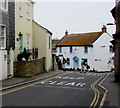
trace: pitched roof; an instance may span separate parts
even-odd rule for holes
[[[103,33],[104,32],[91,32],[93,33],[88,33],[74,34],[69,34],[65,36],[58,42],[57,46],[81,46],[88,45],[92,45],[92,43],[98,39]]]

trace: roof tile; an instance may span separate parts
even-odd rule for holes
[[[88,33],[74,34],[70,34],[65,36],[58,42],[57,46],[79,46],[88,45],[92,45],[92,43],[100,37],[103,33],[104,32],[91,32],[93,33]]]

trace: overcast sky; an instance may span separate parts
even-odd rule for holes
[[[61,38],[63,37],[66,30],[70,33],[68,34],[75,33],[79,33],[94,32],[101,31],[101,26],[102,28],[103,24],[106,24],[110,22],[114,23],[114,20],[110,12],[111,9],[115,6],[115,2],[112,0],[102,2],[98,0],[98,2],[92,1],[91,3],[90,0],[86,0],[79,2],[75,2],[68,0],[69,1],[59,2],[55,2],[53,1],[49,2],[45,2],[45,0],[40,2],[37,1],[39,0],[33,0],[35,1],[34,12],[34,20],[44,27],[51,31],[53,34],[53,38]],[[110,33],[111,33],[115,32],[113,30],[114,26],[109,26],[108,28]],[[76,0],[75,0],[73,1],[78,1]],[[88,1],[90,2],[87,2]]]

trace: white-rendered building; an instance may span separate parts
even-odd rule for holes
[[[81,65],[82,57],[90,67],[90,70],[103,71],[110,71],[112,67],[110,63],[111,58],[114,57],[113,48],[112,43],[109,41],[113,40],[112,36],[110,36],[110,34],[106,32],[106,27],[103,27],[102,30],[102,32],[83,33],[81,34],[67,34],[59,41],[57,45],[57,49],[56,56],[63,55],[63,56],[67,61],[66,65],[65,63],[65,68],[70,69],[81,69]]]

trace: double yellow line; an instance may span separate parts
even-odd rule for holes
[[[22,89],[27,88],[34,85],[41,83],[43,81],[47,81],[55,78],[69,73],[70,72],[65,72],[67,73],[63,73],[52,77],[44,80],[33,82],[35,83],[25,85],[12,90],[11,90],[4,92],[1,93],[0,91],[0,96],[3,95],[17,91]]]
[[[105,75],[102,77],[101,77],[92,84],[91,87],[94,91],[95,95],[94,94],[94,98],[91,104],[90,103],[90,108],[95,108],[97,105],[100,97],[100,93],[95,87],[96,84],[102,79],[103,79],[103,78]]]

